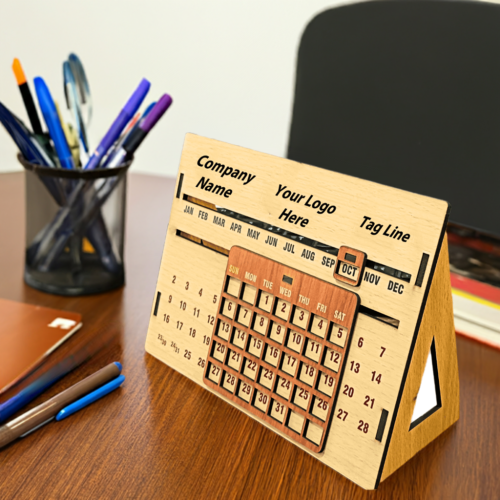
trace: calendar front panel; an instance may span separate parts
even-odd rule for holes
[[[356,294],[238,247],[233,247],[230,252],[217,317],[212,336],[204,378],[205,384],[222,394],[257,417],[279,429],[293,439],[315,452],[321,452],[327,434],[359,301]]]
[[[447,203],[188,134],[184,147],[146,343],[148,352],[365,488],[373,488],[379,475],[405,373],[443,231]],[[338,345],[312,331],[320,324],[314,317],[324,318],[324,324],[346,329],[345,345]],[[305,372],[289,370],[283,363],[289,355]],[[352,304],[343,310],[335,304],[350,297]],[[254,376],[245,361],[256,363]],[[335,316],[335,311],[347,314],[344,319]],[[292,278],[292,284],[283,281],[283,277]],[[340,366],[334,362],[339,353]]]

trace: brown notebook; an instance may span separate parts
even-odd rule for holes
[[[42,362],[45,357],[53,351],[82,326],[80,314],[0,299],[0,395],[30,373],[37,366]]]

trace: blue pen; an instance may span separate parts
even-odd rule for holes
[[[24,158],[29,162],[34,164],[38,164],[43,166],[54,167],[53,163],[42,146],[37,141],[28,130],[24,124],[0,102],[0,121],[15,142]],[[63,205],[66,199],[65,194],[60,188],[56,180],[47,176],[40,176],[40,179],[46,187],[58,205]]]
[[[25,159],[31,163],[40,165],[53,167],[54,165],[49,157],[42,147],[37,142],[27,129],[23,123],[0,102],[0,121],[15,142]]]
[[[93,169],[97,168],[107,152],[119,137],[132,117],[133,117],[139,108],[148,92],[150,87],[150,82],[145,79],[144,78],[127,102],[94,152],[85,166],[84,169]]]
[[[153,101],[147,106],[145,110],[141,116],[139,121],[137,122],[129,133],[136,129],[140,124],[148,115],[152,109],[153,109],[156,104],[156,101]]]
[[[121,375],[80,399],[61,410],[56,416],[56,421],[59,421],[75,413],[81,409],[87,406],[113,391],[121,385],[125,379],[125,375]]]
[[[124,380],[120,376],[122,366],[118,361],[110,364],[101,369],[65,390],[41,404],[17,417],[0,427],[0,448],[4,447],[16,439],[24,437],[51,421],[58,416],[57,421],[63,417],[58,414],[63,410],[68,410],[65,414],[69,414],[69,409],[72,402],[80,400],[86,393],[88,396],[80,401],[80,405],[76,409],[71,411],[72,413],[98,399],[120,385]],[[111,377],[117,377],[112,381],[114,382],[110,387],[106,381],[110,381]],[[95,395],[88,392],[100,386]],[[105,387],[100,385],[106,383]]]
[[[62,168],[70,169],[74,169],[74,162],[61,125],[55,105],[47,85],[41,77],[35,77],[34,82],[35,88],[40,107],[50,135],[55,147]]]

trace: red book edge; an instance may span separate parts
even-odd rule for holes
[[[500,305],[500,288],[465,277],[451,272],[450,275],[452,288],[463,291],[475,296]]]

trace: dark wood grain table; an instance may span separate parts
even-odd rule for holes
[[[377,492],[365,491],[280,437],[146,353],[144,345],[174,189],[174,179],[134,174],[129,176],[126,240],[126,286],[110,293],[78,298],[66,298],[39,292],[25,285],[22,279],[24,251],[24,179],[21,173],[0,175],[0,297],[81,312],[84,319],[82,334],[115,332],[106,348],[65,377],[34,402],[38,404],[114,360],[122,362],[127,380],[120,389],[62,422],[50,424],[0,451],[0,499],[180,499],[276,499],[348,499],[352,498],[405,499],[481,499],[500,498],[500,352],[458,337],[458,353],[460,376],[461,417],[458,422],[380,485]]]

